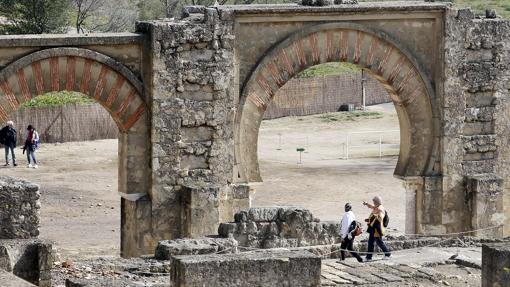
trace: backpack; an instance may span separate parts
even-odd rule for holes
[[[361,235],[363,231],[361,227],[361,224],[357,223],[355,228],[354,231],[354,235],[357,236]]]
[[[385,215],[383,219],[383,226],[386,228],[388,226],[389,222],[389,218],[387,210],[385,210]]]

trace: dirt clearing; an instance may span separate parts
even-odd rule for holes
[[[339,113],[293,118],[285,118],[263,122],[260,133],[259,152],[261,171],[264,182],[256,185],[256,192],[252,201],[252,206],[290,205],[301,206],[311,209],[315,215],[323,220],[339,220],[345,202],[349,201],[354,204],[354,211],[361,221],[369,211],[361,205],[363,200],[369,201],[376,193],[381,195],[391,215],[391,227],[404,230],[404,191],[401,181],[392,176],[396,164],[397,156],[376,157],[379,153],[379,134],[370,133],[352,136],[349,159],[342,159],[345,154],[345,140],[347,132],[398,130],[398,122],[395,113],[384,106],[376,113],[343,114]],[[26,169],[26,158],[17,148],[18,168],[0,168],[0,174],[24,178],[41,185],[41,237],[54,240],[62,258],[83,258],[99,256],[118,256],[120,245],[120,198],[117,193],[117,140],[102,140],[87,142],[56,144],[43,144],[37,153],[39,169]],[[398,154],[398,132],[383,133],[383,154]],[[298,165],[299,153],[295,150],[300,147],[306,148],[302,158],[302,163]],[[376,155],[371,158],[358,158],[368,154]]]

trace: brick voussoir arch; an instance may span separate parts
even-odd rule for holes
[[[241,95],[239,111],[236,116],[236,163],[239,181],[261,181],[258,164],[257,149],[258,131],[264,112],[279,88],[300,72],[312,66],[329,62],[349,62],[357,65],[379,80],[389,93],[396,107],[401,128],[401,146],[399,160],[394,174],[402,176],[423,175],[434,172],[434,155],[438,152],[437,133],[435,129],[436,99],[430,80],[414,57],[405,49],[383,32],[373,30],[359,24],[347,23],[329,23],[314,26],[294,33],[272,48],[257,64],[244,84]]]
[[[30,54],[15,61],[0,71],[0,120],[5,121],[10,113],[15,112],[21,104],[39,95],[49,92],[62,91],[66,90],[80,92],[89,96],[99,102],[104,108],[108,110],[121,132],[126,132],[147,112],[147,107],[142,97],[143,91],[143,86],[140,80],[126,67],[112,58],[97,52],[82,48],[63,47],[42,50]]]

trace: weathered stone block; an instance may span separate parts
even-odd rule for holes
[[[238,244],[237,241],[231,238],[226,238],[204,237],[206,238],[190,239],[180,239],[160,241],[155,251],[155,258],[159,260],[170,260],[173,256],[184,255],[193,255],[217,253],[236,253]]]
[[[490,237],[501,237],[503,229],[502,225],[505,219],[503,205],[503,180],[495,174],[480,174],[476,175],[473,175],[466,178],[466,188],[472,213],[471,217],[472,221],[472,228],[475,230],[484,228],[501,226],[501,227],[482,231],[484,232],[475,232],[475,236]]]
[[[193,127],[189,128],[183,128],[182,131],[182,140],[185,142],[200,142],[212,140],[213,130],[212,128],[208,127]]]
[[[248,219],[249,221],[260,222],[269,222],[278,220],[281,208],[269,207],[257,207],[253,208],[248,209]]]
[[[493,120],[494,111],[493,107],[473,107],[465,109],[465,112],[466,122],[489,122]]]
[[[510,281],[510,243],[498,243],[496,244],[487,244],[483,245],[482,250],[482,287],[500,287],[507,286]]]
[[[303,208],[295,207],[286,207],[281,209],[279,214],[279,218],[281,221],[296,222],[296,221],[303,222],[309,222],[313,221],[313,217],[312,213],[308,210]]]
[[[464,150],[468,153],[481,153],[495,151],[497,150],[496,135],[475,135],[471,136],[463,136]]]
[[[250,287],[289,286],[316,287],[320,286],[321,258],[306,251],[273,251],[269,252],[252,252],[235,254],[190,256],[176,256],[173,262],[172,283],[177,287],[214,286],[229,287],[237,286]]]
[[[478,135],[483,135],[494,134],[495,132],[494,126],[494,122],[490,121],[492,122],[466,122],[463,127],[463,133],[465,136]]]
[[[474,174],[493,173],[495,170],[495,160],[479,160],[477,161],[468,161],[462,162],[462,174],[470,175]]]
[[[203,169],[208,168],[208,166],[207,159],[203,156],[187,155],[182,157],[181,162],[181,168],[184,169]]]
[[[33,287],[37,286],[30,283],[14,275],[13,274],[3,270],[0,267],[0,282],[2,287]]]
[[[42,287],[51,287],[51,269],[53,266],[55,255],[55,251],[49,242],[37,239],[8,239],[4,240],[0,240],[0,268],[9,272],[27,281]]]
[[[205,184],[204,186],[187,186],[182,188],[182,211],[183,213],[181,217],[182,221],[182,236],[191,238],[216,234],[219,224],[219,199],[220,187]]]
[[[220,223],[218,230],[218,232],[219,236],[224,237],[229,237],[233,236],[234,233],[237,232],[237,224],[235,223]]]
[[[2,176],[0,178],[0,239],[25,239],[39,236],[39,229],[40,197],[39,186],[21,179]]]

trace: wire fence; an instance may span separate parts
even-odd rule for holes
[[[382,131],[370,131],[350,132],[346,134],[345,142],[342,145],[344,159],[348,159],[354,157],[373,157],[378,156],[378,157],[398,155],[400,147],[399,130],[384,130]]]

